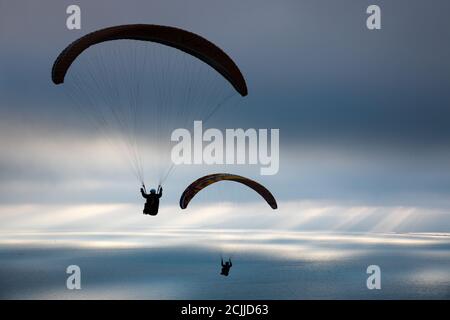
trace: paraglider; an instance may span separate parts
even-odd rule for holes
[[[221,181],[232,181],[240,183],[245,185],[252,189],[256,192],[263,197],[263,198],[269,205],[273,209],[277,209],[277,204],[276,200],[269,190],[262,185],[257,182],[242,176],[225,173],[218,173],[216,174],[211,174],[200,178],[195,181],[188,186],[184,191],[181,197],[179,202],[181,209],[186,209],[191,200],[195,197],[196,194],[205,188],[214,183]]]
[[[144,208],[143,213],[146,214],[154,216],[157,215],[159,208],[159,200],[162,196],[162,192],[163,190],[161,186],[158,186],[158,191],[154,190],[156,189],[151,189],[149,193],[146,192],[145,188],[144,184],[140,190],[142,195],[142,197],[146,199],[146,202]]]
[[[259,194],[269,205],[273,209],[277,209],[278,206],[276,200],[270,191],[258,182],[242,176],[226,173],[217,173],[204,176],[194,181],[185,189],[180,198],[179,202],[181,209],[186,209],[192,199],[202,190],[215,183],[222,181],[233,181],[247,186]],[[232,265],[231,258],[224,262],[223,257],[221,257],[221,271],[220,275],[228,276]]]
[[[231,268],[232,266],[231,258],[227,259],[229,260],[224,263],[223,260],[223,258],[221,258],[221,265],[222,267],[221,272],[220,274],[224,276],[228,276]]]
[[[149,180],[156,181],[162,186],[172,171],[173,165],[170,161],[170,134],[174,129],[185,125],[191,121],[209,118],[224,104],[237,94],[243,97],[248,93],[245,79],[234,61],[220,48],[208,40],[194,33],[174,27],[148,24],[131,24],[109,27],[92,32],[72,42],[59,55],[54,62],[52,69],[52,80],[55,85],[64,84],[64,88],[77,107],[88,119],[93,121],[100,134],[104,134],[105,139],[119,147],[121,152],[129,162],[131,171],[142,186],[147,179],[144,175],[144,168],[149,167],[145,172],[152,174]],[[145,213],[155,215],[158,210],[156,205],[146,205]],[[153,193],[147,194],[144,189],[140,192],[145,199],[154,198]],[[159,203],[160,193],[155,191],[157,198],[153,203]]]

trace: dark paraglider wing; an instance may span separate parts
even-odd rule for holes
[[[66,74],[71,65],[82,52],[91,46],[103,42],[115,40],[137,40],[154,42],[178,49],[187,53],[201,60],[212,67],[224,77],[235,89],[241,96],[247,96],[247,88],[245,80],[237,66],[227,54],[214,44],[202,37],[193,33],[177,28],[157,25],[139,24],[131,24],[111,27],[99,30],[88,34],[75,41],[63,50],[54,63],[52,70],[52,79],[55,84],[59,84],[63,83]]]
[[[180,199],[180,208],[185,209],[189,203],[198,192],[212,184],[221,181],[232,181],[240,183],[245,185],[252,189],[262,196],[271,207],[273,209],[277,209],[277,204],[276,200],[269,190],[262,185],[257,182],[247,178],[237,175],[230,174],[224,173],[218,173],[205,176],[196,180],[187,187],[183,193]]]

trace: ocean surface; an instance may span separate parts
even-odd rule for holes
[[[0,238],[0,299],[7,299],[450,299],[450,234],[396,234],[297,232],[241,230],[194,230],[165,229],[141,232],[111,233],[1,233]],[[78,265],[81,270],[81,290],[69,290],[66,286],[67,275],[66,268],[70,265]],[[365,272],[369,265],[378,265],[381,270],[381,290],[369,290],[365,284],[369,275]],[[220,257],[231,257],[233,264],[229,277],[220,276]]]

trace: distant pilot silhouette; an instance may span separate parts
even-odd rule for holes
[[[155,191],[155,189],[151,189],[149,194],[146,193],[145,186],[143,186],[140,190],[142,195],[146,200],[146,202],[144,208],[143,213],[146,214],[154,216],[157,215],[159,207],[159,199],[161,198],[162,194],[162,187],[158,185],[158,192]]]
[[[221,275],[228,276],[229,274],[230,269],[232,266],[231,258],[229,258],[227,262],[224,263],[223,260],[223,258],[221,258],[221,267],[222,265]]]

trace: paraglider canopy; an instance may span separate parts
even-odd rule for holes
[[[232,181],[240,183],[245,185],[252,189],[262,196],[266,202],[270,205],[272,209],[277,209],[277,204],[276,200],[269,190],[262,185],[257,182],[242,176],[225,173],[218,173],[205,176],[198,179],[189,185],[184,191],[180,199],[180,206],[182,209],[186,209],[189,203],[195,196],[199,192],[210,185],[217,182],[222,181]]]
[[[91,46],[102,42],[125,39],[132,40],[138,40],[155,42],[179,49],[205,62],[217,71],[230,82],[235,89],[243,96],[247,95],[247,87],[244,79],[239,69],[230,57],[223,51],[211,42],[200,36],[178,28],[166,26],[145,24],[132,24],[130,25],[123,25],[106,28],[88,34],[76,40],[63,50],[54,63],[52,70],[52,79],[55,84],[60,84],[64,82],[65,75],[73,62],[82,52]]]

